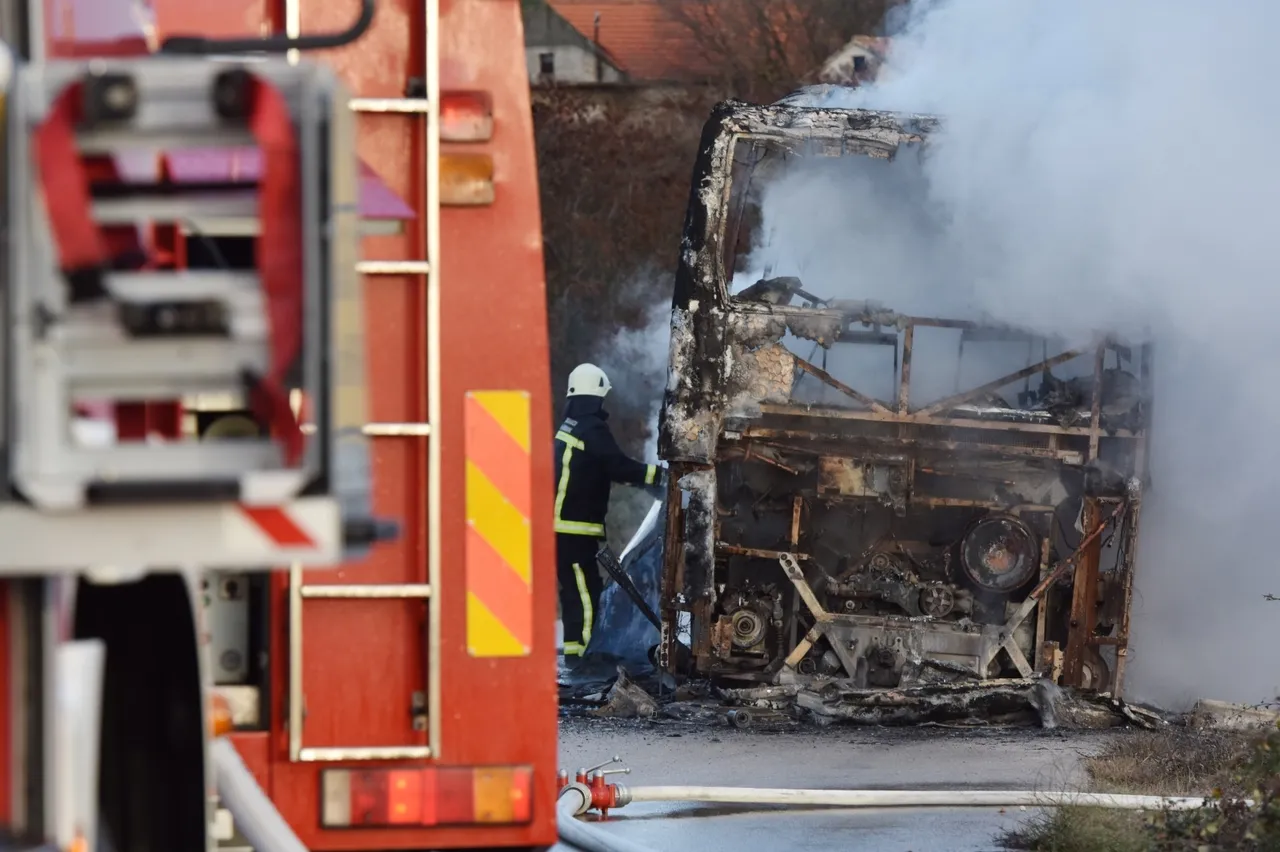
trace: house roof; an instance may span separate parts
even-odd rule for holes
[[[565,45],[577,45],[589,52],[596,53],[616,69],[622,70],[620,62],[602,45],[595,45],[589,37],[564,18],[549,2],[524,4],[522,13],[524,28],[524,39],[526,47],[545,47],[552,48]]]
[[[689,29],[683,24],[671,18],[656,0],[548,0],[550,6],[590,41],[595,30],[595,16],[599,14],[599,44],[623,71],[635,80],[654,81],[685,81],[705,78],[715,71]]]
[[[862,80],[873,79],[880,66],[884,63],[891,47],[890,38],[859,35],[853,37],[848,43],[825,61],[810,77],[820,82],[844,85],[856,84]],[[855,57],[866,57],[869,67],[863,75],[856,72],[854,66]]]

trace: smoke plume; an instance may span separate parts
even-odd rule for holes
[[[637,327],[622,328],[605,342],[595,360],[609,377],[612,387],[606,403],[616,435],[629,453],[638,449],[637,438],[643,445],[637,456],[648,463],[658,462],[657,436],[670,337],[670,300],[654,301],[645,309]],[[607,523],[609,542],[615,553],[621,553],[632,540],[653,506],[654,499],[649,493],[635,488],[615,487],[611,492]],[[625,285],[631,292],[646,293],[654,290],[653,283],[670,277],[654,269],[645,269]]]
[[[1280,360],[1275,355],[1280,303],[1280,159],[1271,147],[1280,136],[1278,101],[1280,5],[1272,0],[1155,0],[1047,2],[970,0],[914,3],[879,85],[825,97],[827,105],[929,112],[945,120],[927,155],[894,164],[895,182],[882,180],[883,163],[857,158],[806,164],[770,190],[763,209],[774,230],[772,262],[784,248],[794,257],[773,274],[800,274],[808,290],[827,297],[875,298],[898,310],[957,315],[980,314],[1083,340],[1097,329],[1127,334],[1150,328],[1156,342],[1152,477],[1144,509],[1128,687],[1131,695],[1172,706],[1202,696],[1239,701],[1264,700],[1280,685],[1280,606],[1263,598],[1280,587],[1275,561],[1280,461]]]
[[[608,407],[619,417],[639,419],[644,428],[644,461],[658,462],[656,442],[663,387],[665,382],[670,334],[670,301],[661,301],[647,307],[640,327],[620,329],[607,343],[597,357],[597,363],[607,374],[613,387],[608,397]]]

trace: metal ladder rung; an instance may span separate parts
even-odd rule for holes
[[[255,213],[253,216],[211,217],[196,216],[187,219],[179,224],[184,236],[209,237],[238,237],[251,238],[261,234],[261,224]],[[358,224],[359,236],[380,236],[398,233],[397,229],[400,225],[399,221],[374,218],[361,218]]]
[[[277,501],[289,499],[303,483],[302,474],[287,470],[275,475],[280,465],[280,450],[269,442],[245,440],[220,444],[175,443],[160,445],[126,443],[103,447],[73,447],[64,451],[61,465],[68,481],[126,483],[136,481],[163,483],[199,481],[240,481],[242,487],[269,487],[273,489],[271,497]]]
[[[260,280],[256,272],[200,271],[112,272],[105,276],[105,288],[116,298],[131,302],[216,300],[231,296],[250,295],[261,306]]]
[[[387,114],[413,114],[417,115],[426,114],[429,110],[429,101],[424,98],[354,98],[349,101],[349,107],[353,112],[362,113]]]
[[[101,224],[130,224],[137,221],[150,220],[168,222],[185,222],[221,218],[236,218],[256,221],[258,213],[258,201],[255,194],[251,193],[244,197],[221,195],[210,195],[203,198],[194,195],[168,199],[102,199],[93,201],[92,217]]]
[[[372,275],[429,275],[432,267],[428,261],[400,260],[369,260],[357,262],[356,271],[361,274]]]
[[[364,585],[305,585],[300,588],[301,597],[305,599],[425,599],[431,597],[431,588],[429,584],[366,584]]]
[[[95,372],[83,369],[67,375],[65,381],[68,395],[78,403],[96,399],[170,399],[189,393],[229,393],[244,389],[243,373],[221,372],[200,372],[189,368],[181,371],[162,373],[151,371],[133,376]],[[259,370],[266,368],[266,359],[251,358],[247,363],[260,364]]]
[[[91,386],[101,391],[112,385],[128,386],[155,383],[168,386],[166,392],[180,388],[182,395],[198,392],[227,392],[243,388],[243,369],[264,370],[267,365],[267,330],[264,324],[233,320],[230,338],[206,337],[163,337],[136,339],[128,337],[116,328],[95,329],[83,323],[67,323],[59,341],[63,380],[73,392],[83,396]],[[190,388],[182,389],[189,382]]]
[[[178,150],[194,148],[223,147],[228,148],[251,147],[257,144],[251,132],[210,126],[189,129],[159,128],[140,128],[135,125],[123,130],[112,130],[102,129],[79,132],[76,137],[77,147],[82,155],[104,155],[117,154],[124,150],[137,150],[141,143],[152,150]]]
[[[429,437],[432,433],[432,426],[427,423],[404,423],[374,423],[366,424],[362,429],[363,434],[370,437]]]
[[[433,433],[430,424],[424,423],[369,423],[362,427],[362,434],[368,437],[428,437]],[[314,434],[317,430],[315,423],[303,423],[300,428],[304,434]]]
[[[390,747],[314,747],[302,748],[298,754],[298,761],[305,762],[402,760],[427,759],[433,755],[431,749],[426,746],[394,746]]]

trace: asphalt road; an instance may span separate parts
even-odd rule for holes
[[[671,723],[634,723],[572,719],[561,722],[560,765],[571,770],[600,762],[618,753],[633,772],[617,778],[630,785],[676,784],[843,789],[1080,789],[1085,785],[1079,758],[1100,748],[1108,735],[1034,730],[966,731],[939,728],[901,729],[830,728],[780,732],[746,731]],[[872,850],[879,852],[973,852],[1001,849],[998,838],[1035,814],[1028,811],[990,808],[834,810],[741,809],[736,806],[642,803],[617,811],[602,828],[659,852],[721,852],[770,852],[802,848],[809,852]]]

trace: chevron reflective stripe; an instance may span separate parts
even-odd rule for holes
[[[464,409],[465,494],[467,526],[465,549],[467,603],[467,642],[470,655],[477,657],[511,657],[528,655],[533,635],[531,504],[532,496],[530,395],[523,391],[473,391],[466,394]]]

